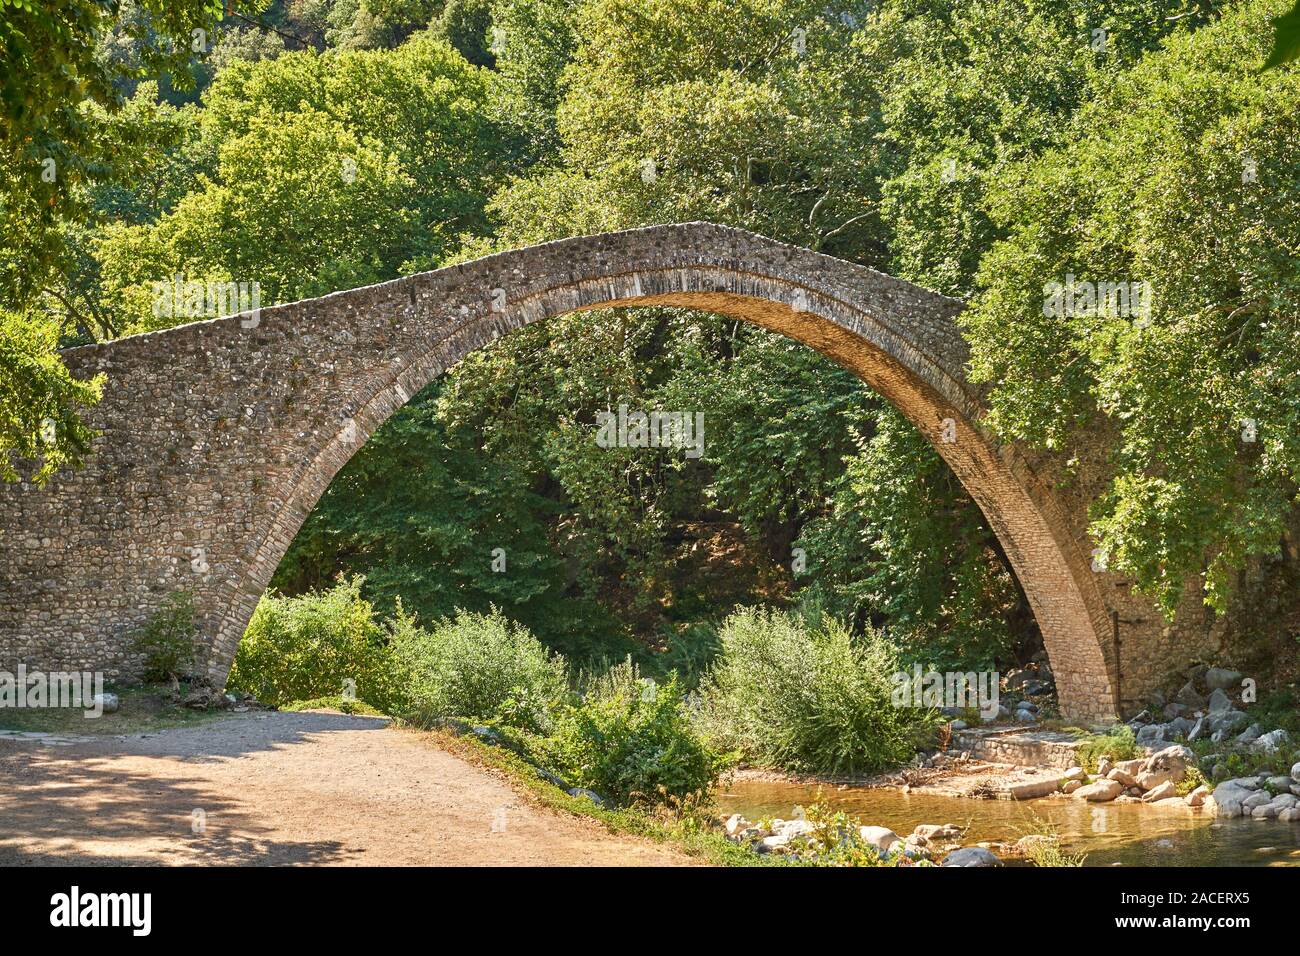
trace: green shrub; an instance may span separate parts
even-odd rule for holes
[[[393,689],[387,661],[385,631],[376,620],[371,604],[361,598],[362,577],[339,581],[333,589],[287,598],[268,592],[259,603],[241,643],[227,685],[230,690],[254,693],[260,701],[277,707],[294,701],[352,695],[387,713],[393,702]]]
[[[878,632],[870,631],[857,638],[828,618],[814,628],[789,615],[748,608],[728,617],[721,630],[721,657],[702,686],[698,721],[711,741],[723,749],[740,751],[751,763],[796,771],[841,774],[877,772],[909,759],[937,721],[934,711],[894,706],[892,697],[898,662],[895,649]]]
[[[193,669],[195,659],[196,613],[191,592],[180,590],[166,597],[157,611],[153,612],[146,623],[132,633],[132,645],[135,651],[144,657],[143,678],[147,681],[174,681],[189,673]]]
[[[1126,724],[1117,724],[1103,734],[1082,734],[1077,752],[1080,767],[1091,773],[1095,773],[1101,757],[1109,758],[1112,762],[1134,759],[1140,754],[1133,729]]]
[[[691,722],[674,675],[660,685],[642,678],[630,659],[587,683],[581,702],[560,707],[553,735],[543,745],[552,768],[570,782],[589,788],[620,805],[666,803],[707,792],[716,782],[727,761],[706,742]]]
[[[395,678],[400,689],[402,714],[418,724],[426,724],[445,716],[497,721],[539,734],[549,728],[551,708],[568,690],[564,658],[549,652],[526,627],[513,623],[494,608],[489,615],[458,611],[454,619],[444,619],[430,630],[421,629],[400,613],[391,626],[389,641]]]

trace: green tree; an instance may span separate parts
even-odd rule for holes
[[[1300,425],[1297,257],[1300,239],[1297,103],[1300,79],[1293,69],[1256,73],[1268,40],[1267,22],[1281,4],[1269,0],[1244,4],[1213,25],[1171,39],[1077,113],[1075,144],[1016,167],[988,204],[1009,235],[984,259],[980,301],[967,318],[976,377],[993,383],[991,423],[1005,435],[1069,452],[1095,428],[1117,432],[1113,478],[1094,510],[1093,530],[1112,567],[1130,574],[1172,614],[1188,582],[1206,572],[1206,601],[1224,611],[1237,573],[1248,556],[1277,553],[1286,523],[1295,514]],[[1132,282],[1149,295],[1149,310],[1079,307],[1060,316],[1047,307],[1050,282]]]

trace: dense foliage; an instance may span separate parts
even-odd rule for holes
[[[890,768],[911,756],[926,738],[938,715],[928,709],[894,706],[894,675],[901,668],[894,648],[874,630],[855,637],[831,619],[812,625],[793,616],[749,608],[728,618],[721,631],[721,650],[717,664],[702,687],[700,723],[709,737],[757,764],[825,774],[864,774]]]
[[[240,645],[226,686],[232,691],[251,693],[263,702],[274,706],[295,701],[338,696],[360,699],[386,712],[394,703],[386,630],[369,603],[361,595],[362,578],[343,579],[331,589],[285,598],[270,592],[261,599]]]
[[[725,758],[707,742],[693,724],[681,698],[675,677],[660,685],[642,677],[629,660],[586,682],[581,701],[563,708],[557,715],[555,732],[542,748],[550,763],[565,779],[623,804],[663,803],[709,791],[725,766]]]
[[[543,732],[549,729],[551,710],[568,690],[564,658],[551,653],[524,627],[510,622],[497,612],[487,615],[460,612],[455,619],[444,620],[425,631],[408,618],[400,617],[392,626],[389,647],[396,682],[400,690],[400,712],[426,724],[443,717],[498,719],[527,731]]]

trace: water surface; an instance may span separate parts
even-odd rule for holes
[[[808,807],[816,803],[847,813],[864,824],[887,826],[904,837],[921,823],[955,823],[970,827],[962,841],[968,845],[983,841],[1013,842],[1027,833],[1044,831],[1044,823],[1055,831],[1069,852],[1086,854],[1086,866],[1300,866],[1300,825],[1247,819],[1217,820],[1206,812],[1167,810],[1131,804],[1092,804],[1079,800],[1048,799],[1027,801],[978,800],[873,789],[736,779],[717,794],[718,809],[725,814],[739,812],[752,821],[764,817],[791,818],[796,806]]]

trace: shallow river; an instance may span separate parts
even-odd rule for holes
[[[955,823],[970,827],[962,842],[968,845],[989,840],[1012,842],[1028,832],[1042,832],[1042,822],[1052,826],[1070,852],[1086,854],[1086,865],[1179,866],[1300,866],[1300,824],[1247,820],[1216,820],[1208,814],[1161,810],[1137,805],[1092,804],[1075,800],[1039,800],[1027,801],[979,800],[911,794],[882,789],[838,789],[834,787],[737,779],[718,793],[717,802],[723,814],[739,812],[752,821],[765,817],[791,818],[795,806],[807,807],[817,803],[845,812],[864,824],[887,826],[905,837],[920,823]]]

